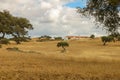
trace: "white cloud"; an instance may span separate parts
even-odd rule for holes
[[[0,3],[1,6],[0,9],[1,10],[7,9],[8,10],[14,15],[28,18],[31,22],[33,24],[34,30],[29,33],[33,36],[47,35],[58,36],[75,35],[89,35],[93,34],[100,35],[104,32],[96,28],[96,27],[92,22],[92,20],[82,17],[77,13],[76,14],[76,9],[71,8],[62,6],[68,2],[73,1],[75,0],[1,0]]]
[[[48,3],[50,2],[42,1],[40,5],[41,8],[44,9],[48,9],[52,7],[52,4]]]

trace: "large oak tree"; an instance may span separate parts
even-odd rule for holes
[[[85,8],[78,8],[78,12],[81,13],[85,15],[87,15],[95,17],[95,21],[100,24],[102,24],[103,28],[109,32],[110,34],[114,34],[119,32],[120,24],[120,0],[87,0],[87,4]]]
[[[1,39],[6,37],[5,36],[5,35],[9,35],[13,36],[13,37],[17,44],[18,44],[22,41],[25,40],[25,35],[29,34],[28,33],[28,30],[32,30],[33,29],[32,25],[28,19],[20,17],[13,16],[13,15],[8,12],[10,11],[3,10],[5,11],[0,11],[0,33],[2,34]]]

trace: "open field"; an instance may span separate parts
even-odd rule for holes
[[[3,46],[0,50],[0,80],[120,80],[120,42],[112,42],[110,43],[106,46],[102,46],[102,44],[100,40],[98,39],[92,40],[88,39],[85,39],[81,40],[74,40],[68,41],[70,45],[67,49],[67,52],[63,53],[61,53],[61,48],[57,48],[56,45],[58,41],[41,42],[37,42],[34,40],[17,45],[14,43],[12,43],[8,45],[1,45]],[[13,47],[17,47],[21,50],[19,51],[11,51],[5,49],[7,48],[11,48]]]

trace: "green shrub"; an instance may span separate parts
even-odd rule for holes
[[[8,39],[5,38],[0,40],[0,44],[9,44],[10,43]]]
[[[58,42],[57,45],[57,47],[62,47],[63,48],[62,52],[65,52],[66,50],[65,46],[66,47],[69,47],[69,44],[66,42],[61,41],[63,42]]]
[[[45,39],[49,40],[53,37],[45,35],[38,38],[41,39]]]
[[[107,41],[108,42],[116,41],[113,39],[115,38],[111,36],[102,36],[101,39],[103,43],[103,45],[106,45]]]
[[[62,37],[54,37],[55,40],[63,40]]]
[[[90,37],[92,39],[96,38],[94,37],[96,36],[92,34]]]

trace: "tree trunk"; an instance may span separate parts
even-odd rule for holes
[[[64,53],[66,50],[64,46],[62,46],[63,50]]]
[[[19,44],[20,44],[20,38],[16,36],[15,39],[16,43]]]
[[[106,44],[106,42],[104,42],[103,45],[104,47]]]
[[[5,37],[5,33],[3,32],[2,31],[3,36],[2,34],[2,38],[4,38]]]
[[[18,40],[15,41],[17,42],[15,43],[20,44],[20,41]]]
[[[14,41],[18,44],[20,44],[20,41],[18,36],[14,34],[11,35],[14,36]]]

